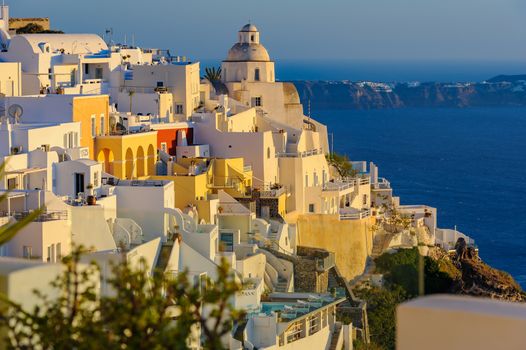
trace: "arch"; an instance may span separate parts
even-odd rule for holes
[[[113,167],[115,158],[114,159],[114,154],[112,150],[108,148],[102,148],[98,153],[97,158],[97,162],[102,163],[103,165],[104,172],[114,175],[114,171]]]
[[[141,177],[146,175],[145,168],[145,161],[146,161],[143,147],[139,146],[137,150],[136,158],[137,170],[137,177]]]
[[[134,162],[133,151],[129,148],[128,148],[125,155],[125,178],[127,179],[131,179],[133,178],[134,170]]]
[[[156,152],[154,147],[153,144],[150,144],[148,148],[147,155],[147,167],[148,175],[155,175],[155,165],[156,157],[155,152]]]

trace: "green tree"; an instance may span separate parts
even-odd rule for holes
[[[235,321],[243,319],[243,314],[232,307],[230,300],[241,288],[227,263],[223,262],[217,267],[217,279],[203,279],[196,285],[186,271],[169,277],[160,272],[148,276],[146,264],[142,261],[137,268],[132,267],[125,258],[112,268],[112,277],[107,281],[113,292],[110,296],[97,296],[99,266],[95,264],[81,265],[82,249],[77,249],[69,256],[64,259],[64,274],[52,285],[59,298],[54,298],[35,292],[39,306],[30,311],[23,310],[19,305],[9,302],[9,309],[2,320],[8,331],[10,348],[72,349],[85,350],[100,349],[187,349],[192,327],[197,326],[201,328],[205,349],[223,349],[222,337],[231,332]]]
[[[355,177],[358,173],[352,166],[349,159],[346,155],[341,155],[337,153],[331,153],[326,156],[327,161],[329,165],[334,167],[338,173],[340,177],[344,178],[347,177]]]
[[[396,333],[395,329],[396,323],[396,309],[397,305],[407,300],[408,296],[402,288],[398,286],[389,290],[375,287],[368,289],[362,289],[356,293],[359,297],[367,301],[367,313],[371,337],[373,342],[382,348],[388,350],[395,349],[396,344],[395,337]],[[364,349],[368,349],[366,346]]]

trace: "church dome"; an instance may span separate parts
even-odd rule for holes
[[[238,42],[229,50],[226,61],[237,62],[245,62],[249,61],[268,62],[270,61],[270,57],[265,47],[260,42],[260,34],[256,26],[252,24],[247,24],[241,28],[238,33]]]
[[[246,24],[241,28],[240,32],[258,32],[258,28],[255,25],[251,24]]]
[[[254,43],[236,43],[229,51],[227,57],[227,61],[270,61],[270,57],[267,51],[263,45]]]

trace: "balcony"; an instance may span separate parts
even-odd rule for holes
[[[314,149],[306,151],[300,152],[278,152],[276,153],[276,157],[289,158],[302,158],[317,155],[323,154],[323,150],[320,148],[316,149]]]
[[[63,220],[68,220],[68,211],[44,211],[34,219],[33,222],[43,222]],[[10,217],[14,217],[18,221],[19,221],[29,216],[33,211],[22,211],[20,212],[0,212],[0,218]]]
[[[360,210],[352,208],[348,208],[344,209],[340,209],[339,215],[339,219],[342,220],[359,220],[367,218],[370,216],[370,210],[368,209]]]

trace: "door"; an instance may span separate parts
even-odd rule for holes
[[[84,174],[82,173],[75,173],[75,196],[76,196],[80,193],[84,193]]]

